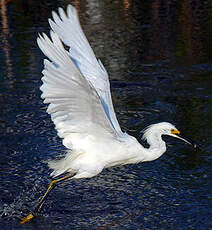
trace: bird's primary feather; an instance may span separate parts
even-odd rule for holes
[[[45,60],[44,62],[43,79],[42,77],[43,85],[41,86],[42,98],[44,98],[44,102],[49,104],[47,111],[51,116],[60,137],[64,139],[64,145],[68,148],[71,146],[66,141],[66,137],[73,133],[92,133],[95,128],[97,127],[115,136],[115,132],[102,106],[98,95],[96,91],[81,74],[69,56],[67,51],[63,47],[57,35],[53,32],[51,32],[52,41],[45,35],[39,37],[37,41],[40,48],[51,61]]]
[[[88,41],[81,28],[76,10],[75,8],[68,4],[67,11],[66,13],[61,7],[58,13],[52,12],[53,20],[49,19],[49,23],[51,28],[68,47],[70,47],[69,52],[70,57],[84,77],[90,82],[97,92],[99,96],[105,111],[111,123],[115,130],[118,135],[123,135],[121,130],[115,114],[112,102],[110,89],[110,85],[108,75],[106,70],[100,60],[97,60],[93,51],[88,42]]]

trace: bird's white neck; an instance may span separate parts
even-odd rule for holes
[[[146,149],[146,153],[144,161],[151,161],[156,159],[160,157],[166,150],[166,145],[164,141],[162,140],[161,133],[155,132],[153,132],[147,136],[146,139],[147,143],[149,144],[149,148]]]

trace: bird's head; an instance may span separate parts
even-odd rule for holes
[[[147,141],[150,145],[155,137],[156,139],[156,136],[160,136],[165,135],[171,136],[179,139],[191,145],[194,145],[188,141],[180,136],[179,137],[180,132],[175,126],[170,123],[166,122],[162,122],[160,123],[154,124],[147,127],[143,132],[143,139]]]

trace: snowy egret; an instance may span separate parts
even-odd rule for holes
[[[21,222],[22,224],[31,220],[37,212],[39,212],[48,194],[56,184],[67,179],[76,178],[89,178],[97,175],[105,168],[118,165],[123,165],[155,160],[161,156],[166,150],[166,145],[162,138],[162,135],[168,135],[182,140],[190,144],[192,144],[178,135],[180,132],[171,124],[167,122],[163,122],[149,126],[144,131],[143,138],[149,144],[149,148],[144,148],[134,137],[122,132],[116,117],[112,103],[109,80],[107,72],[100,60],[96,58],[81,28],[76,10],[73,6],[68,5],[66,13],[62,8],[59,8],[58,13],[52,12],[53,20],[49,19],[51,40],[46,34],[39,35],[37,41],[39,47],[49,60],[44,59],[44,66],[41,89],[43,98],[45,103],[49,104],[47,111],[49,113],[58,133],[59,137],[63,138],[63,145],[68,149],[65,157],[59,160],[54,160],[49,162],[49,166],[53,171],[50,176],[55,177],[65,174],[62,178],[53,180],[50,184],[46,192],[35,209],[35,214],[31,213],[26,217],[22,218]],[[70,48],[68,52],[64,47],[63,43]]]

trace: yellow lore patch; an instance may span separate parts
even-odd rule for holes
[[[180,131],[176,129],[172,129],[171,132],[173,134],[180,134]]]

